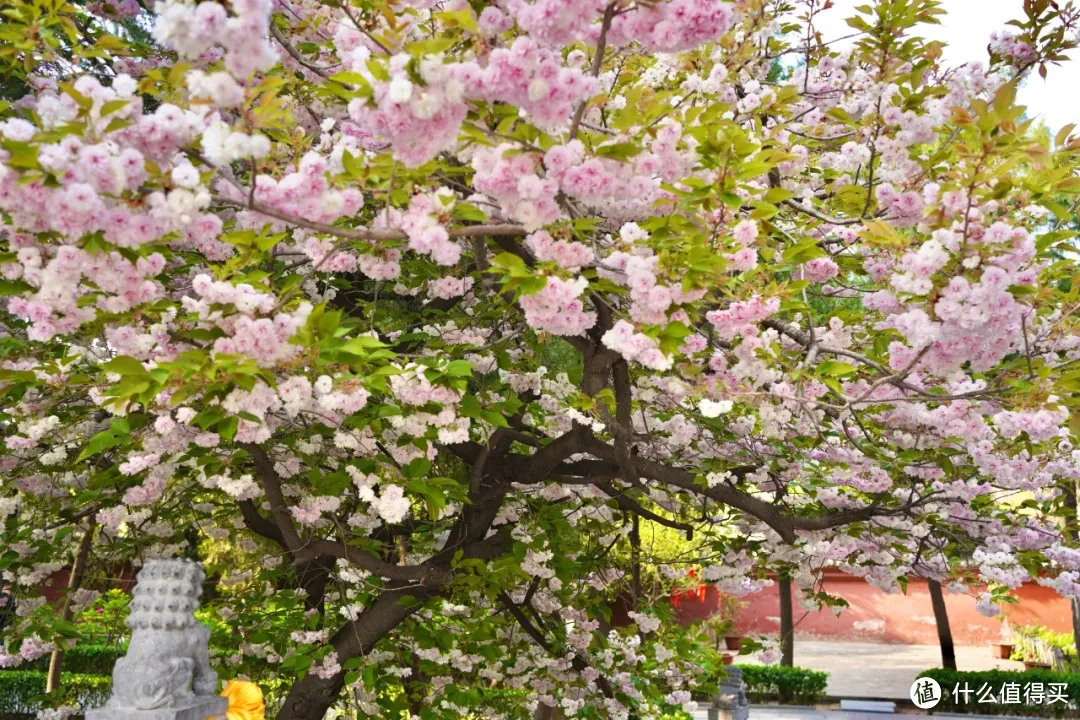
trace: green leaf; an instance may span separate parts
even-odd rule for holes
[[[14,168],[24,170],[40,170],[41,168],[38,158],[38,147],[27,143],[10,140],[3,140],[0,144],[9,153],[9,157],[5,161],[5,165]]]
[[[256,235],[254,230],[250,229],[221,234],[221,240],[240,248],[253,246]]]
[[[471,9],[465,9],[465,10],[437,12],[432,15],[433,19],[437,20],[448,28],[458,26],[470,32],[477,32],[477,26],[476,20]]]
[[[416,458],[401,469],[406,478],[415,479],[420,478],[428,474],[431,468],[431,462],[425,458]]]
[[[504,252],[496,255],[491,262],[493,266],[506,270],[511,277],[529,277],[530,273],[523,259],[514,253]]]
[[[52,624],[52,629],[56,632],[68,638],[82,638],[83,635],[78,625],[72,622],[64,620],[58,620]]]
[[[480,417],[482,409],[476,396],[472,394],[466,394],[459,403],[458,412],[461,416],[475,419]]]
[[[76,459],[76,464],[86,459],[118,445],[125,441],[130,432],[130,428],[126,422],[122,423],[118,422],[119,418],[114,420],[109,428],[93,436],[87,443]]]
[[[751,219],[761,219],[766,220],[771,218],[779,213],[779,208],[773,204],[765,202],[755,202],[753,204],[754,210],[751,215]]]
[[[219,406],[211,406],[197,413],[190,422],[205,431],[213,425],[225,419],[226,413],[224,409]]]
[[[100,366],[104,371],[118,374],[123,376],[150,377],[148,372],[144,367],[141,362],[134,358],[129,356],[117,356]]]
[[[497,412],[488,410],[482,410],[480,413],[481,418],[493,426],[500,428],[510,428],[509,423],[503,415]]]
[[[343,71],[331,75],[329,79],[344,85],[351,85],[361,87],[370,87],[366,78],[358,72],[352,71]]]
[[[125,128],[133,126],[135,124],[132,120],[121,118],[113,118],[106,127],[105,134],[112,133]]]
[[[812,238],[789,248],[785,249],[782,257],[785,264],[792,264],[794,265],[803,264],[812,260],[827,255],[819,245],[817,239]]]
[[[407,489],[412,492],[424,497],[431,519],[436,520],[447,503],[444,493],[430,484],[420,479],[414,479],[408,484]]]
[[[488,221],[488,217],[479,207],[471,203],[465,202],[459,202],[454,205],[451,213],[454,218],[463,221],[479,222],[480,223]]]
[[[627,143],[616,143],[600,146],[594,150],[594,154],[598,156],[612,159],[623,162],[627,161],[632,157],[642,152],[642,148],[634,143]]]
[[[217,424],[217,431],[221,438],[227,442],[232,442],[238,429],[239,423],[239,418],[235,416],[229,416]]]
[[[817,365],[817,369],[820,374],[831,377],[840,377],[852,374],[857,372],[857,368],[850,364],[844,362],[832,361],[823,361]]]
[[[32,371],[17,371],[0,369],[0,382],[8,383],[21,382],[36,382],[37,377]]]
[[[343,153],[342,158],[342,163],[344,168],[349,175],[353,177],[361,177],[363,169],[360,160],[346,149]]]
[[[771,189],[765,194],[764,199],[767,202],[776,205],[795,196],[796,194],[784,188],[777,187]]]
[[[20,295],[34,290],[33,286],[21,280],[14,280],[0,279],[0,297]]]
[[[369,335],[362,335],[347,341],[341,348],[342,351],[352,354],[365,355],[367,350],[383,348],[389,347],[386,344],[377,338]]]
[[[103,118],[126,107],[130,101],[119,99],[107,102],[100,108],[100,116]]]
[[[450,362],[445,372],[449,377],[472,377],[472,366],[467,360],[459,359]]]
[[[261,234],[255,241],[255,245],[260,251],[267,252],[286,237],[286,233],[278,233],[276,234]]]
[[[384,82],[389,82],[391,79],[389,72],[385,66],[376,59],[372,58],[367,61],[366,66],[368,70],[375,79]]]

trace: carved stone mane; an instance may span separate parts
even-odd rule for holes
[[[195,619],[194,612],[198,607],[205,573],[199,563],[179,559],[149,560],[138,575],[127,623],[132,632],[127,654],[118,660],[114,668],[112,695],[104,708],[87,712],[87,720],[201,720],[225,714],[228,700],[217,695],[217,675],[209,666],[209,630]]]

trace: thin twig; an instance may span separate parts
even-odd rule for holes
[[[595,52],[590,69],[590,75],[597,78],[600,73],[607,44],[607,35],[616,12],[616,2],[610,2],[605,9]],[[584,99],[576,107],[569,131],[569,139],[573,140],[577,136],[589,99]]]
[[[1026,314],[1021,312],[1021,322],[1025,351],[1025,356],[1030,380],[1035,377],[1031,356],[1031,350],[1026,328]]]
[[[325,79],[329,79],[329,75],[326,71],[328,67],[315,64],[305,59],[287,40],[275,24],[271,22],[270,27],[271,33],[275,39],[285,50],[288,55],[301,65],[316,74]]]
[[[356,29],[367,37],[381,50],[388,55],[394,54],[390,49],[371,34],[356,18],[350,11],[348,4],[348,0],[345,0],[339,4],[341,8],[350,21],[352,21]]]
[[[860,218],[841,219],[828,216],[810,207],[801,204],[792,199],[784,199],[782,203],[800,212],[832,225],[849,225],[862,224],[864,221]]]

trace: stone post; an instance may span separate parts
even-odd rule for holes
[[[114,668],[112,695],[104,707],[87,712],[85,720],[224,720],[228,704],[227,699],[217,694],[217,675],[209,666],[209,629],[197,621],[193,614],[198,606],[205,574],[199,562],[177,559],[149,560],[139,573],[127,625],[132,631],[127,654],[118,660]]]
[[[749,704],[745,693],[740,669],[732,666],[727,666],[723,669],[728,673],[726,679],[719,684],[719,692],[713,699],[712,705],[708,710],[708,720],[748,720],[749,714]]]

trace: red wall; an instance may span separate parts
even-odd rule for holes
[[[856,640],[882,643],[937,644],[936,627],[927,585],[924,580],[911,580],[905,593],[887,594],[867,584],[863,579],[835,571],[825,571],[824,587],[826,591],[847,601],[851,605],[838,617],[830,610],[806,613],[798,602],[798,590],[793,589],[793,605],[796,636],[808,639]],[[1013,625],[1042,625],[1060,632],[1071,632],[1071,612],[1069,602],[1051,590],[1033,583],[1027,583],[1012,593],[1020,602],[1008,606],[1005,611]],[[975,610],[975,599],[967,595],[956,595],[945,590],[945,599],[952,632],[957,645],[984,645],[1000,638],[1001,623],[998,618],[986,618]],[[737,627],[745,634],[776,634],[779,629],[779,597],[778,584],[743,599],[746,604]],[[686,622],[703,619],[714,612],[719,596],[714,587],[706,587],[704,593],[677,594],[673,599],[680,620]]]
[[[130,594],[135,584],[135,570],[131,565],[126,564],[112,570],[110,576],[106,578],[97,576],[87,580],[82,586],[103,591],[113,588],[118,588]],[[49,575],[39,586],[41,593],[50,604],[57,604],[66,590],[71,570],[68,566]]]

